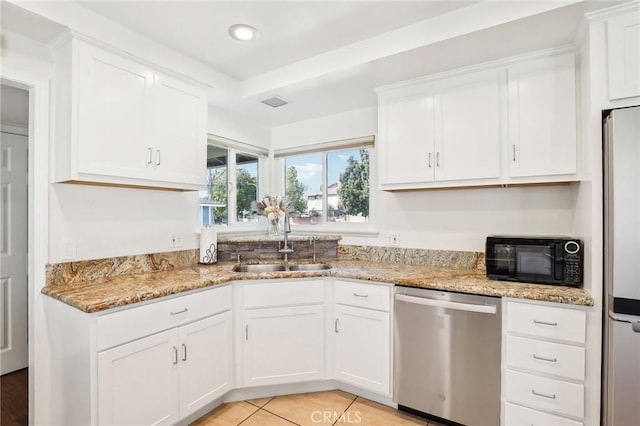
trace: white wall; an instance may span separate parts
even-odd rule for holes
[[[373,107],[344,112],[339,114],[315,118],[271,128],[271,145],[273,149],[278,149],[345,139],[361,136],[375,135],[377,126],[377,109]]]
[[[119,256],[197,248],[196,232],[198,232],[198,192],[179,192],[105,187],[65,184],[52,184],[50,192],[50,229],[49,262],[54,263],[71,260],[64,257],[62,246],[63,239],[71,239],[76,242],[77,254],[74,260],[83,260]],[[183,240],[183,248],[171,248],[169,244],[172,234]]]
[[[579,185],[517,188],[485,188],[458,190],[392,192],[378,191],[374,175],[372,181],[373,227],[379,231],[378,237],[349,235],[342,238],[345,244],[386,245],[388,232],[398,232],[401,247],[459,250],[484,251],[485,237],[490,234],[570,234]],[[274,149],[376,134],[377,130],[376,108],[367,108],[299,122],[273,128],[271,136]],[[374,164],[373,173],[377,170]]]
[[[263,123],[258,122],[245,116],[215,107],[210,105],[208,111],[208,133],[241,142],[269,149],[270,143],[270,127]]]

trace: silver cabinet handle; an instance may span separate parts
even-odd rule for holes
[[[535,324],[551,326],[556,326],[559,324],[556,322],[549,322],[536,320],[534,319],[533,321]]]
[[[353,296],[363,298],[368,298],[369,295],[367,294],[363,294],[353,293]]]
[[[433,153],[429,152],[428,157],[428,167],[431,168],[432,166],[432,154]]]
[[[183,361],[187,361],[187,348],[185,344],[182,344],[183,352],[182,362]]]
[[[160,150],[156,150],[157,157],[156,158],[156,165],[160,165],[161,163],[161,152]]]
[[[152,149],[153,148],[149,147],[147,149],[147,164],[151,164],[152,162]]]
[[[536,354],[533,354],[532,357],[537,360],[540,360],[555,363],[557,362],[557,358],[549,358],[537,356]]]
[[[538,397],[543,397],[549,399],[556,399],[556,394],[549,395],[541,393],[536,392],[533,388],[531,391],[533,395],[540,396]]]
[[[334,327],[335,333],[338,333],[339,332],[338,325],[339,318],[336,318],[335,321]]]
[[[170,315],[174,316],[177,315],[184,313],[186,313],[188,310],[188,308],[185,308],[181,310],[176,312],[170,312]]]
[[[515,163],[516,159],[516,146],[514,143],[512,146],[512,150],[513,156],[512,158]]]
[[[245,328],[245,337],[248,342],[248,336],[249,338],[248,331],[248,325],[246,325]]]
[[[173,364],[177,364],[178,362],[178,350],[174,345],[173,347],[173,353],[174,357]]]
[[[436,152],[436,167],[440,168],[440,160],[439,162],[440,156],[440,152]]]

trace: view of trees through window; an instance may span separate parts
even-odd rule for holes
[[[285,195],[290,204],[292,222],[300,224],[318,224],[324,222],[367,222],[369,214],[369,157],[370,153],[368,148],[362,148],[285,157]]]
[[[258,188],[258,156],[242,153],[235,153],[235,169],[232,170],[234,176],[229,176],[229,149],[209,144],[207,148],[207,189],[200,192],[200,216],[201,226],[222,225],[228,225],[230,216],[234,212],[230,212],[229,193],[229,182],[235,180],[235,209],[235,217],[238,222],[256,221],[258,216],[252,212],[251,203],[257,200]]]

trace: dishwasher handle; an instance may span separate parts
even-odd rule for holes
[[[482,305],[439,300],[427,298],[412,296],[401,294],[396,294],[395,298],[398,301],[423,305],[427,306],[438,307],[456,310],[492,314],[496,314],[497,310],[496,305]]]

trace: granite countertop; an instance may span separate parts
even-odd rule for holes
[[[44,287],[42,293],[88,313],[93,313],[151,299],[240,280],[270,279],[285,278],[331,277],[375,281],[407,286],[492,296],[518,298],[587,306],[593,306],[593,300],[587,291],[574,287],[516,283],[488,279],[483,270],[410,265],[393,263],[378,263],[360,260],[343,260],[333,259],[325,262],[332,265],[333,269],[321,271],[300,272],[239,273],[233,272],[234,263],[220,263],[213,265],[199,265],[168,271],[126,275],[110,278],[53,285]]]

